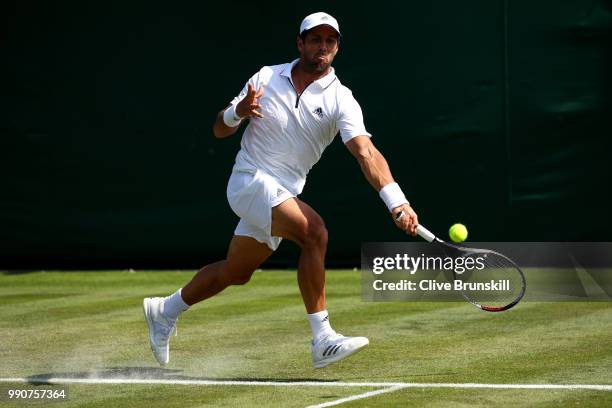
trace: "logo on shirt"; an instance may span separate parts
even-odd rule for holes
[[[316,107],[318,108],[314,109],[312,113],[313,113],[319,117],[321,119],[322,119],[324,115],[323,111],[321,107]]]
[[[279,188],[277,190],[277,197],[279,197],[283,195],[284,193],[285,195],[285,191]]]

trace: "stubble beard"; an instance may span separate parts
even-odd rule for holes
[[[315,60],[304,58],[304,62],[303,67],[304,71],[311,74],[321,74],[327,72],[331,64],[324,62],[319,62]]]

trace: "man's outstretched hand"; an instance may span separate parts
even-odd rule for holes
[[[246,95],[236,106],[235,113],[241,118],[249,118],[254,117],[263,118],[261,111],[261,106],[258,102],[259,98],[263,97],[264,91],[264,86],[261,87],[256,91],[250,83],[248,85],[248,90]]]

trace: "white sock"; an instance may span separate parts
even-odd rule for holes
[[[313,338],[313,342],[315,343],[321,339],[336,332],[331,328],[329,320],[329,315],[326,309],[320,312],[309,314],[307,315],[311,327]]]
[[[173,320],[177,319],[180,314],[185,311],[190,307],[183,300],[181,296],[181,288],[173,294],[165,298],[163,304],[162,314],[168,318]]]

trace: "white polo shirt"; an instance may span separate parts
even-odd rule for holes
[[[339,131],[344,143],[358,135],[372,136],[365,129],[361,108],[349,89],[341,84],[333,69],[325,76],[307,86],[302,95],[298,96],[291,79],[291,69],[298,61],[297,59],[291,63],[264,67],[248,80],[255,90],[264,85],[264,94],[259,100],[264,118],[251,118],[244,132],[241,143],[241,149],[237,155],[234,171],[259,169],[272,176],[294,195],[300,194],[304,186],[307,174],[312,167],[320,158],[324,150]],[[241,93],[230,102],[234,105],[245,97],[248,88],[246,84]]]

